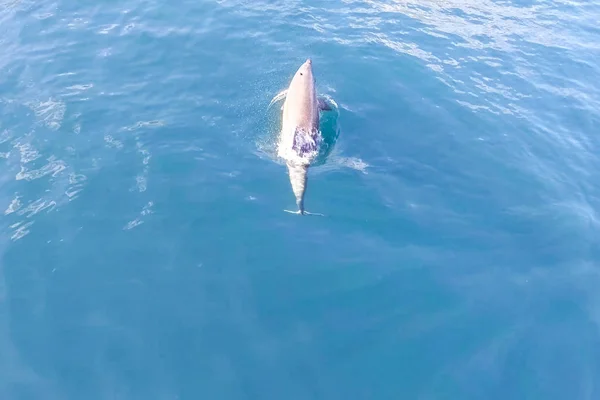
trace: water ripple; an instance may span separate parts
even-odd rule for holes
[[[195,380],[174,379],[191,360],[212,359],[232,380],[249,365],[267,353],[275,376],[293,382],[289,371],[324,366],[357,359],[348,369],[367,371],[362,376],[336,371],[335,379],[351,383],[323,388],[333,395],[338,388],[381,387],[390,394],[397,380],[378,380],[392,369],[378,357],[377,368],[365,368],[373,354],[398,360],[419,347],[421,373],[406,393],[432,395],[449,380],[472,389],[481,369],[501,383],[513,352],[535,366],[549,368],[536,344],[548,354],[558,345],[577,354],[596,339],[583,337],[565,344],[587,322],[600,333],[597,253],[600,198],[598,183],[600,140],[596,133],[600,118],[598,4],[583,1],[517,2],[485,0],[366,0],[314,1],[220,0],[213,2],[53,2],[0,0],[0,205],[4,241],[0,241],[0,301],[1,306],[0,348],[14,350],[0,367],[11,374],[17,361],[56,382],[63,391],[100,389],[108,398],[124,387],[140,397],[127,374],[134,362],[141,374],[168,376],[157,384],[175,391]],[[339,101],[339,122],[323,121],[337,143],[324,164],[315,168],[310,201],[318,212],[330,206],[330,219],[290,220],[276,213],[288,195],[285,174],[271,157],[269,142],[257,151],[256,138],[277,126],[264,108],[306,56],[314,57],[319,89]],[[228,354],[166,361],[155,344],[171,346],[172,333],[189,332],[195,346],[211,340],[213,327]],[[571,325],[543,321],[544,305],[563,295],[575,294]],[[122,352],[119,337],[100,340],[95,349],[80,347],[70,354],[73,343],[93,344],[92,336],[118,323],[138,341]],[[588,392],[595,382],[592,358],[577,363]],[[478,339],[466,349],[451,333],[457,325]],[[84,385],[55,376],[55,369],[83,371]],[[51,340],[64,340],[53,353],[36,352]],[[301,262],[288,254],[309,247]],[[470,327],[491,325],[496,329],[480,333]],[[167,357],[184,356],[174,344]],[[210,312],[197,312],[187,304],[199,304]],[[324,387],[331,376],[315,374]],[[145,325],[150,321],[171,321],[158,327]],[[89,286],[110,279],[112,287]],[[522,342],[534,353],[522,356]],[[142,282],[132,295],[130,281]],[[25,275],[35,270],[35,284]],[[70,331],[83,340],[70,341]]]

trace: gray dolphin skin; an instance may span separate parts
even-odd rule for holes
[[[286,161],[290,181],[298,209],[296,212],[285,210],[285,211],[304,215],[309,214],[304,207],[304,200],[307,184],[307,174],[310,163],[318,152],[321,141],[319,129],[319,112],[332,109],[322,98],[317,97],[312,67],[312,60],[309,58],[302,64],[293,77],[287,90],[286,98],[283,106],[282,118],[281,143],[288,149]]]

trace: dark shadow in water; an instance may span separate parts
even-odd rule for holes
[[[321,112],[320,119],[320,130],[323,140],[321,148],[318,155],[312,164],[313,166],[317,166],[325,164],[329,156],[333,150],[341,132],[340,126],[338,122],[339,118],[339,109],[335,103],[330,98],[326,98],[332,106],[332,110]]]

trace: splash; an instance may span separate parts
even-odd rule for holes
[[[313,166],[324,164],[335,145],[340,133],[339,120],[339,109],[337,103],[327,95],[323,95],[332,107],[332,111],[322,113],[318,130],[314,132],[307,132],[301,131],[282,133],[280,129],[281,125],[281,108],[280,104],[285,98],[287,90],[283,90],[273,97],[267,108],[267,131],[257,139],[256,144],[258,156],[283,164],[290,160],[301,163],[308,163]],[[276,104],[280,107],[272,107]]]
[[[281,158],[289,162],[302,165],[310,165],[318,157],[320,148],[323,141],[321,131],[317,130],[310,132],[301,129],[297,129],[292,133],[287,133],[279,135],[279,140],[277,144],[277,155]]]
[[[321,113],[319,130],[310,134],[302,131],[291,134],[281,134],[281,103],[285,98],[288,90],[283,90],[272,98],[268,106],[265,118],[267,129],[255,142],[256,148],[255,154],[261,158],[270,160],[282,165],[292,162],[299,164],[310,165],[313,173],[318,174],[348,168],[367,174],[368,164],[359,158],[343,156],[337,143],[341,133],[339,106],[331,96],[324,94],[318,96],[325,98],[333,110]]]

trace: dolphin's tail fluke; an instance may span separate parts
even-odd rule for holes
[[[307,212],[304,208],[304,197],[307,185],[307,181],[308,165],[300,163],[299,164],[293,163],[287,163],[288,170],[291,186],[296,199],[298,210],[296,211],[284,210],[284,211],[296,214],[305,215],[317,215],[324,216],[321,214]]]
[[[318,213],[309,212],[305,210],[302,211],[298,210],[295,211],[291,210],[283,210],[286,212],[293,214],[303,215],[312,216],[325,216],[324,214]]]

